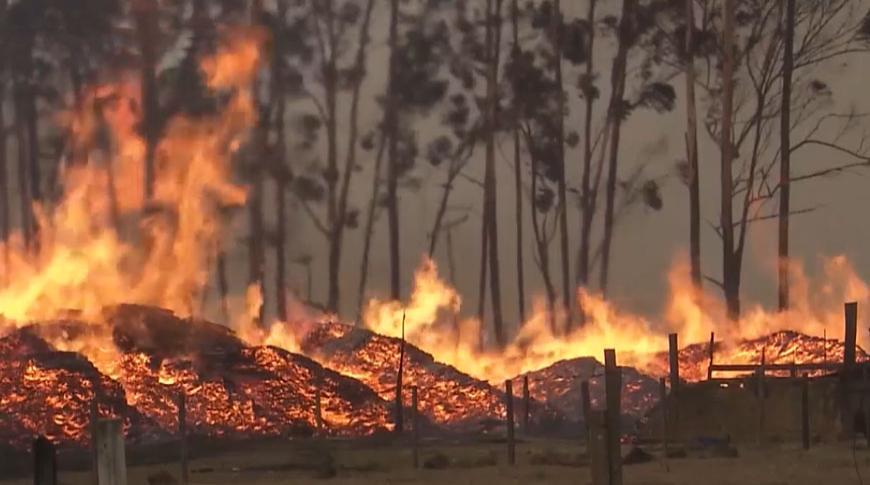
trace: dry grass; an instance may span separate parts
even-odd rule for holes
[[[421,462],[440,453],[450,464],[442,469],[413,469],[410,450],[387,446],[374,447],[342,443],[299,443],[252,445],[243,450],[195,460],[191,464],[191,484],[364,484],[448,484],[452,485],[494,483],[501,485],[537,483],[558,484],[585,484],[590,482],[588,466],[578,466],[576,457],[583,456],[580,447],[570,442],[534,441],[520,444],[517,450],[518,464],[514,467],[507,466],[504,444],[461,445],[440,443],[427,445],[421,449]],[[851,484],[858,482],[850,443],[821,445],[806,453],[789,444],[759,449],[741,447],[739,458],[695,458],[672,459],[625,467],[625,483],[637,485],[741,485],[746,484],[769,485]],[[130,468],[130,485],[148,484],[148,476],[163,471],[178,475],[178,464]],[[870,482],[870,450],[861,445],[856,453],[859,472]],[[62,472],[59,481],[66,485],[91,484],[89,473]],[[33,483],[30,478],[0,481],[4,485]],[[541,456],[566,458],[562,460],[542,460]]]

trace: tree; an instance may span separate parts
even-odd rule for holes
[[[781,122],[780,129],[780,192],[778,226],[778,306],[781,311],[787,310],[789,306],[789,228],[790,206],[790,185],[791,171],[790,166],[791,144],[790,140],[791,128],[791,104],[792,80],[794,55],[793,51],[795,19],[795,0],[786,0],[786,11],[784,21],[784,29],[785,33],[783,46],[782,93],[780,118]]]
[[[522,175],[523,171],[521,151],[521,137],[519,125],[513,124],[513,135],[515,188],[515,213],[516,235],[516,252],[518,303],[519,318],[520,322],[525,322],[526,317],[525,304],[524,258],[523,203],[523,180]],[[519,8],[517,4],[517,0],[513,0],[511,8],[511,14],[513,42],[512,56],[520,55],[519,32]],[[511,107],[516,111],[516,106]],[[596,0],[592,0],[593,5]]]
[[[694,43],[695,19],[694,4],[696,0],[686,0],[685,16],[686,22],[685,46],[684,48],[686,104],[687,116],[686,146],[687,162],[684,179],[687,183],[689,190],[689,210],[690,271],[691,279],[696,291],[700,291],[702,284],[700,236],[700,176],[698,156],[697,125],[697,114],[695,90],[696,79],[693,47]]]
[[[553,11],[551,18],[551,36],[554,52],[553,61],[555,81],[558,88],[557,121],[559,143],[557,144],[560,169],[557,186],[559,199],[559,221],[562,285],[562,296],[563,310],[566,316],[566,331],[570,331],[573,311],[573,302],[570,277],[570,259],[568,249],[569,238],[567,213],[568,209],[565,158],[565,135],[564,118],[567,113],[563,82],[562,65],[563,52],[562,52],[564,25],[560,0],[554,0]]]
[[[398,147],[399,139],[398,100],[397,91],[399,86],[398,82],[398,42],[399,0],[391,0],[389,35],[389,46],[390,52],[387,97],[387,101],[385,109],[385,117],[387,149],[387,199],[389,246],[391,298],[398,301],[401,296],[401,276],[398,203],[398,188],[399,172]]]
[[[791,189],[795,183],[839,172],[854,167],[867,165],[867,153],[862,144],[856,149],[849,148],[844,137],[862,116],[853,112],[839,113],[831,111],[831,89],[808,69],[860,50],[856,38],[861,22],[853,2],[844,1],[801,4],[795,11],[793,66],[789,100],[800,100],[796,106],[789,103],[789,156],[807,146],[824,147],[857,161],[807,171],[772,181],[783,147],[770,143],[777,121],[782,131],[783,79],[785,70],[783,9],[780,4],[760,1],[728,2],[720,17],[718,9],[704,9],[692,54],[706,59],[707,72],[697,77],[698,85],[708,97],[705,127],[711,138],[718,141],[722,162],[720,173],[720,222],[714,229],[723,242],[721,281],[707,277],[723,289],[730,319],[738,319],[740,312],[740,283],[744,250],[751,223],[780,217],[778,213],[767,215],[761,213],[767,202],[773,200],[786,182]],[[793,95],[795,85],[805,92],[802,97]],[[789,206],[790,214],[807,212],[813,208],[793,210]],[[833,139],[825,139],[828,129],[834,131]],[[790,140],[793,134],[801,136],[796,144]],[[719,17],[724,19],[721,30],[717,30]],[[722,62],[709,62],[711,55]]]

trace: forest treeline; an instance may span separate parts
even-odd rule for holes
[[[574,293],[579,286],[608,295],[617,223],[635,206],[662,209],[661,177],[674,177],[685,185],[686,242],[693,285],[720,287],[731,318],[739,318],[741,277],[748,232],[755,221],[776,220],[779,309],[789,308],[789,227],[792,216],[813,209],[792,206],[791,185],[870,165],[870,151],[863,138],[865,112],[836,110],[831,87],[814,75],[821,66],[868,51],[867,6],[853,0],[799,2],[795,0],[571,0],[77,0],[1,0],[0,15],[0,229],[4,238],[19,230],[27,244],[35,244],[38,226],[33,203],[49,206],[60,196],[63,167],[88,160],[70,141],[71,134],[55,127],[55,113],[79,107],[84,89],[124,70],[136,72],[141,89],[139,134],[146,143],[144,197],[153,195],[157,145],[168,120],[179,114],[198,116],[214,110],[215,96],[204,87],[197,61],[214,50],[230,25],[252,25],[265,31],[264,62],[256,87],[258,120],[247,146],[237,154],[236,176],[250,188],[246,208],[247,283],[269,288],[277,318],[287,319],[288,272],[307,267],[306,302],[337,313],[346,299],[360,306],[369,290],[372,252],[387,251],[390,298],[402,299],[402,281],[412,269],[400,265],[403,251],[442,259],[455,271],[452,236],[457,226],[479,222],[477,316],[489,322],[497,346],[508,340],[504,305],[515,305],[521,322],[529,315],[530,288],[523,261],[535,261],[556,334],[584,324]],[[662,176],[624,162],[625,122],[642,111],[663,116],[680,108],[683,156]],[[415,222],[427,226],[427,247],[411,247],[403,241],[403,201],[415,197],[425,183],[439,194],[433,220]],[[307,218],[327,250],[322,262],[305,255],[292,258],[290,218]],[[702,214],[700,172],[717,173],[716,213]],[[804,149],[824,150],[835,163],[793,169],[791,158]],[[215,285],[224,301],[229,290],[225,248],[217,248]],[[473,207],[454,205],[451,198],[461,183],[480,193]],[[501,247],[498,226],[515,224],[515,255]],[[701,251],[722,256],[714,275],[701,271]],[[346,254],[351,231],[362,240],[361,258],[349,259]],[[701,248],[701,231],[714,231],[722,244]],[[312,295],[311,278],[326,278],[326,294]],[[342,269],[358,265],[359,281],[347,282]],[[506,287],[515,286],[519,298],[508,302],[502,297]],[[420,178],[420,166],[429,164],[438,177]],[[372,244],[378,230],[386,236],[387,246]],[[276,268],[265,270],[270,257]]]

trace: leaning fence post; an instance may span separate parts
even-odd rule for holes
[[[34,466],[34,485],[57,485],[57,480],[56,451],[53,443],[42,435],[35,439],[33,444]]]
[[[511,465],[515,465],[515,451],[514,418],[512,382],[509,378],[505,383],[506,415],[508,463]]]
[[[610,485],[622,485],[622,467],[620,438],[621,432],[621,392],[622,386],[621,373],[616,361],[616,353],[614,349],[605,349],[605,379],[607,430],[608,451],[607,452],[610,471]]]
[[[678,336],[675,332],[674,333],[669,334],[669,364],[670,372],[669,372],[671,384],[671,393],[675,394],[678,392],[680,376],[679,375],[679,359]]]
[[[97,470],[98,485],[127,485],[125,448],[122,425],[121,421],[117,419],[106,419],[97,421],[96,434]]]
[[[809,385],[808,387],[809,380],[806,374],[801,379],[801,412],[802,442],[804,450],[810,450],[810,432],[809,409]]]
[[[529,380],[528,375],[524,375],[523,378],[523,432],[528,435],[530,431],[530,401]]]
[[[183,389],[179,396],[178,409],[178,430],[180,442],[181,482],[183,484],[187,484],[189,480],[188,451],[186,413],[186,396]]]
[[[412,413],[412,424],[413,428],[412,441],[412,445],[413,465],[415,469],[419,467],[419,421],[418,417],[419,413],[418,402],[418,388],[416,385],[411,387]]]

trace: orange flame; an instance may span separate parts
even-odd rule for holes
[[[84,94],[81,109],[64,117],[70,129],[72,157],[62,174],[63,196],[54,206],[35,206],[39,232],[35,246],[26,248],[19,233],[0,245],[0,252],[9,256],[2,273],[10,280],[0,288],[0,312],[8,325],[20,326],[32,321],[54,319],[68,310],[75,310],[83,320],[101,324],[103,308],[126,302],[161,306],[183,316],[192,315],[208,274],[208,266],[220,238],[223,225],[220,208],[245,203],[245,189],[231,181],[230,161],[257,117],[250,88],[258,66],[261,35],[253,32],[239,32],[201,65],[208,87],[230,94],[226,107],[214,116],[194,119],[180,116],[170,120],[155,151],[154,194],[148,201],[144,194],[145,142],[136,132],[140,91],[136,82],[128,79],[97,87]],[[92,349],[112,347],[110,340],[96,345],[75,345],[111,376],[114,359]],[[70,345],[69,341],[52,342],[61,347]]]

